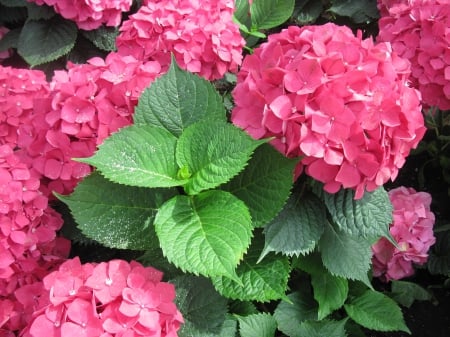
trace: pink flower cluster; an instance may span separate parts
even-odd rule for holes
[[[124,22],[120,29],[120,34],[117,39],[118,52],[123,55],[131,55],[140,60],[154,60],[159,62],[163,67],[165,71],[170,63],[171,53],[173,53],[178,63],[182,68],[199,75],[209,80],[221,78],[228,71],[235,72],[242,61],[242,49],[245,43],[239,32],[239,28],[233,21],[234,2],[230,0],[161,0],[159,1],[146,1],[136,14],[130,16],[128,20]]]
[[[145,267],[134,261],[130,263],[122,260],[114,260],[97,264],[87,263],[82,265],[77,257],[65,262],[55,271],[46,276],[43,281],[45,290],[39,299],[42,307],[35,314],[22,335],[26,337],[69,336],[107,337],[120,336],[176,337],[183,318],[173,302],[175,295],[175,290],[173,284],[161,282],[162,273],[152,267]]]
[[[396,280],[413,275],[414,271],[413,264],[423,264],[427,261],[429,248],[435,243],[435,238],[433,234],[433,227],[435,219],[434,214],[430,211],[431,195],[425,192],[416,192],[413,188],[399,187],[388,192],[393,208],[393,221],[390,228],[390,233],[398,244],[399,248],[397,248],[385,238],[381,238],[372,248],[373,254],[373,275],[380,278],[385,281]]]
[[[0,297],[0,329],[6,329],[10,331],[18,330],[24,325],[34,309],[31,297],[23,296],[31,289],[39,289],[39,283],[45,275],[67,257],[70,249],[70,241],[56,237],[56,233],[61,227],[63,222],[59,213],[48,207],[48,198],[39,191],[40,184],[39,175],[24,164],[8,145],[0,145]]]
[[[0,66],[0,290],[0,329],[15,331],[22,328],[37,307],[28,303],[26,297],[42,288],[41,279],[67,257],[71,242],[56,237],[56,233],[62,226],[62,217],[47,205],[52,192],[70,193],[79,180],[92,171],[88,165],[76,162],[71,158],[92,156],[98,143],[122,126],[131,124],[133,110],[141,93],[160,73],[161,68],[157,62],[142,63],[130,56],[124,57],[112,52],[105,60],[95,58],[85,65],[69,65],[68,71],[58,71],[49,84],[43,72]]]
[[[27,1],[36,3],[38,5],[44,5],[53,6],[54,10],[65,18],[74,21],[80,29],[91,30],[98,28],[103,24],[116,27],[121,23],[122,17],[122,12],[126,12],[130,10],[132,0],[27,0]]]
[[[370,39],[362,39],[360,31],[356,37],[349,28],[330,23],[320,26],[290,27],[277,34],[269,36],[267,41],[244,59],[233,94],[235,105],[231,118],[233,123],[245,130],[255,138],[276,137],[271,143],[282,153],[290,157],[300,157],[308,175],[324,183],[324,189],[332,194],[342,187],[356,189],[355,198],[361,198],[365,190],[372,191],[397,175],[411,149],[415,147],[423,136],[425,130],[418,91],[408,86],[409,62],[396,55],[388,43],[375,43]]]
[[[394,51],[411,62],[413,86],[420,90],[424,104],[446,110],[450,109],[450,2],[446,0],[377,0],[382,15],[379,21],[379,41],[389,41]]]

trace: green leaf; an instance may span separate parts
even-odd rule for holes
[[[332,0],[333,5],[327,10],[336,15],[341,16],[348,17],[352,19],[355,23],[365,23],[378,18],[379,14],[377,6],[377,2],[372,0]]]
[[[172,63],[168,73],[155,80],[150,87],[146,89],[140,98],[133,117],[135,124],[148,124],[164,128],[177,137],[180,136],[184,129],[190,125],[201,120],[206,119],[226,121],[226,117],[225,110],[221,96],[217,93],[211,83],[191,73],[181,70],[172,57]]]
[[[183,270],[207,276],[213,276],[222,275],[239,280],[236,275],[235,269],[249,246],[252,234],[252,226],[249,212],[244,203],[228,192],[212,190],[192,197],[182,195],[176,196],[165,203],[159,210],[154,221],[156,232],[160,240],[160,244],[167,259]]]
[[[18,43],[21,31],[21,28],[17,28],[7,32],[1,39],[0,37],[0,51],[5,51],[11,48],[17,48]]]
[[[235,3],[235,8],[234,15],[235,19],[242,23],[246,22],[249,16],[250,7],[249,4],[248,0],[236,0]]]
[[[301,290],[303,291],[291,293],[288,297],[291,303],[289,303],[284,301],[280,302],[275,310],[274,315],[278,325],[278,329],[286,335],[290,337],[297,336],[298,328],[303,321],[310,320],[317,320],[317,305],[309,291],[305,290]]]
[[[3,5],[0,4],[0,25],[4,25],[10,23],[20,23],[21,26],[23,23],[27,18],[28,13],[25,7],[7,7]]]
[[[280,25],[290,18],[293,12],[294,8],[295,0],[254,0],[250,8],[251,17],[252,21],[252,30],[269,29]]]
[[[324,200],[328,210],[330,213],[334,222],[341,230],[350,235],[359,236],[366,238],[374,238],[384,236],[390,237],[389,230],[389,226],[392,221],[392,205],[386,191],[381,187],[372,192],[366,192],[362,199],[354,200],[354,190],[342,189],[337,193],[333,194],[328,193],[324,193]]]
[[[25,0],[0,0],[0,4],[5,6],[8,7],[23,7],[27,6],[27,1]]]
[[[268,253],[272,251],[279,252],[289,256],[309,253],[314,249],[320,238],[324,230],[324,226],[327,221],[325,208],[319,199],[312,194],[308,194],[301,197],[297,195],[292,195],[289,199],[285,207],[280,213],[264,230],[266,239],[265,247],[261,255],[261,259]]]
[[[47,20],[55,16],[56,13],[52,7],[45,5],[37,5],[34,3],[28,3],[26,4],[28,11],[28,19],[31,20],[40,20],[42,19]]]
[[[176,152],[176,158],[178,166],[188,171],[191,175],[188,181],[184,186],[185,190],[188,194],[194,195],[204,190],[216,187],[228,181],[242,170],[246,165],[254,150],[266,140],[258,141],[254,140],[243,131],[231,124],[224,122],[206,120],[192,125],[185,129],[178,141]]]
[[[76,222],[84,235],[99,242],[108,247],[139,250],[149,248],[159,244],[151,226],[157,210],[164,201],[174,195],[174,190],[146,189],[115,184],[107,180],[97,173],[93,173],[80,182],[73,193],[68,196],[58,195],[58,198],[69,206]]]
[[[360,237],[355,237],[334,228],[329,224],[326,228],[319,242],[319,248],[324,266],[334,275],[354,280],[359,280],[365,283],[368,287],[372,287],[367,274],[370,268],[372,254],[371,245],[368,241]]]
[[[254,303],[250,301],[244,301],[244,302],[237,300],[233,301],[229,301],[229,313],[236,315],[245,316],[247,316],[252,314],[256,314],[259,312]]]
[[[344,303],[348,296],[349,288],[347,279],[331,275],[325,268],[323,265],[319,254],[315,252],[306,256],[299,256],[292,264],[296,267],[309,273],[311,277],[311,283],[313,288],[314,296],[319,305],[318,314],[318,319],[321,320],[327,316],[335,310],[340,308]]]
[[[85,30],[81,31],[84,37],[85,37],[90,41],[98,48],[104,51],[116,51],[116,38],[119,33],[118,27],[111,27],[101,26],[94,30],[85,31]]]
[[[325,272],[318,274],[311,274],[311,281],[314,292],[314,297],[319,304],[318,319],[321,320],[327,316],[335,310],[340,308],[344,303],[347,298],[348,292],[348,281],[343,278],[334,276],[325,271]]]
[[[303,25],[314,23],[318,19],[321,14],[323,10],[323,5],[321,1],[311,0],[301,0],[296,2],[294,11],[293,16],[298,24]]]
[[[216,328],[211,331],[200,330],[195,328],[189,321],[184,323],[180,331],[177,331],[178,337],[236,337],[237,333],[237,319],[230,315],[226,315],[225,321],[223,323],[220,327]]]
[[[179,337],[196,337],[209,336],[209,333],[218,332],[225,321],[227,309],[227,300],[217,293],[207,278],[184,275],[170,281],[175,285],[176,293],[175,303],[182,314],[185,322],[178,333]],[[224,337],[229,335],[223,335]]]
[[[425,289],[416,283],[404,281],[400,281],[394,280],[391,284],[391,292],[390,297],[400,304],[409,308],[415,300],[425,301],[431,299],[431,294]]]
[[[405,324],[400,307],[391,299],[383,294],[372,290],[367,290],[363,295],[352,300],[347,304],[343,305],[348,315],[357,323],[369,329],[380,331],[394,331],[398,330],[410,333],[410,331]]]
[[[233,299],[238,299],[243,301],[252,300],[262,302],[279,299],[286,299],[285,293],[290,272],[290,266],[287,258],[273,255],[269,256],[260,263],[256,263],[263,247],[263,239],[258,237],[253,240],[249,250],[242,261],[237,268],[236,273],[242,283],[240,284],[226,277],[213,277],[212,281],[216,289],[224,296]]]
[[[450,276],[450,231],[444,231],[435,233],[436,237],[436,243],[432,247],[430,251],[427,266],[431,274],[441,274]]]
[[[264,144],[256,149],[246,168],[241,173],[226,184],[220,188],[230,192],[246,203],[252,216],[253,225],[256,227],[261,227],[265,225],[276,216],[282,208],[289,196],[293,181],[293,171],[298,161],[286,158],[268,144]]]
[[[31,67],[55,60],[69,53],[72,48],[74,47],[77,35],[77,26],[72,22],[56,16],[48,20],[41,20],[37,21],[29,20],[23,26],[18,44],[18,52]]]
[[[345,326],[347,319],[339,321],[328,320],[314,321],[306,321],[301,323],[299,328],[296,334],[290,337],[344,337],[348,336],[345,330]]]
[[[275,319],[272,315],[265,313],[261,313],[242,317],[238,317],[239,323],[239,331],[241,337],[274,337],[277,326],[277,323]]]
[[[152,126],[144,125],[132,125],[121,129],[109,137],[100,145],[98,150],[92,157],[88,158],[78,159],[80,162],[84,162],[94,166],[107,178],[115,182],[132,186],[147,187],[167,187],[183,185],[186,182],[177,178],[178,167],[175,161],[175,150],[177,138],[164,129]]]

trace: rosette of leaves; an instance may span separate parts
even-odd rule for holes
[[[387,234],[390,221],[390,203],[385,190],[379,189],[355,201],[353,191],[342,191],[334,195],[301,184],[292,193],[293,171],[299,160],[285,158],[267,143],[271,139],[255,140],[227,121],[223,100],[210,82],[182,70],[173,61],[168,73],[156,80],[141,96],[134,117],[134,124],[123,128],[106,139],[92,157],[76,159],[95,166],[95,172],[81,181],[72,194],[57,197],[68,205],[79,230],[85,236],[107,247],[144,252],[141,260],[166,272],[180,288],[179,303],[187,323],[179,336],[216,337],[273,337],[279,330],[288,336],[317,336],[334,330],[334,336],[345,336],[350,324],[359,324],[371,329],[386,331],[399,329],[407,331],[398,308],[394,302],[372,290],[368,276],[371,256],[370,244],[376,238]],[[298,275],[306,276],[305,290],[290,292],[287,283]],[[369,303],[372,299],[389,306],[387,317]],[[275,311],[269,311],[257,303],[279,301]],[[356,280],[365,290],[355,295],[349,281]],[[350,319],[342,319],[335,313],[346,311]],[[212,315],[210,320],[203,319],[205,310]],[[368,319],[374,314],[379,321],[375,324]],[[235,303],[227,310],[227,302]]]

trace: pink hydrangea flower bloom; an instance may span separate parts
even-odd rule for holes
[[[425,192],[416,192],[413,188],[399,187],[388,192],[393,208],[393,221],[390,227],[390,232],[398,244],[399,248],[397,248],[385,238],[381,238],[377,243],[372,246],[373,256],[372,260],[373,264],[373,275],[380,278],[385,281],[396,280],[413,275],[414,271],[413,264],[423,264],[427,261],[429,248],[435,243],[435,238],[433,232],[433,227],[435,220],[434,214],[430,211],[431,195]]]
[[[428,106],[435,106],[443,110],[450,110],[450,36],[449,32],[450,22],[450,2],[446,0],[379,0],[378,5],[382,14],[379,23],[379,33],[378,40],[390,42],[394,51],[411,62],[412,76],[412,85],[420,90],[424,104]]]
[[[419,92],[408,86],[409,63],[395,54],[388,43],[374,44],[371,39],[362,39],[360,31],[356,37],[349,28],[330,23],[322,26],[289,27],[278,34],[270,35],[267,41],[244,59],[233,94],[235,105],[231,118],[233,123],[245,130],[255,138],[276,137],[271,143],[282,153],[290,157],[301,157],[307,174],[324,183],[324,189],[332,194],[342,188],[356,189],[355,198],[361,198],[365,190],[372,191],[397,175],[411,149],[417,146],[425,131]]]
[[[36,70],[20,69],[9,67],[4,67],[0,65],[0,145],[7,144],[12,147],[16,147],[20,131],[18,129],[20,125],[30,125],[33,116],[36,112],[36,108],[42,104],[49,97],[49,86],[46,80],[45,74],[41,71]]]
[[[176,337],[178,329],[183,322],[183,318],[173,302],[175,295],[174,285],[161,281],[162,273],[151,267],[145,267],[134,261],[130,263],[122,260],[114,260],[97,264],[93,263],[81,264],[79,258],[74,258],[63,263],[58,269],[45,277],[43,283],[48,301],[36,312],[32,320],[23,331],[23,337],[60,336],[132,336]]]
[[[10,146],[5,144],[0,146],[0,295],[2,299],[0,306],[0,312],[7,310],[1,307],[11,302],[15,305],[8,310],[9,314],[1,319],[0,329],[6,329],[10,331],[18,331],[29,321],[33,313],[40,305],[40,296],[43,277],[69,255],[70,241],[56,237],[56,232],[62,227],[61,215],[48,206],[48,199],[40,190],[40,175],[23,163]]]
[[[158,1],[148,1],[121,26],[117,42],[118,52],[123,55],[131,55],[138,59],[145,60],[156,60],[162,65],[164,72],[170,64],[171,53],[173,53],[178,63],[182,68],[199,75],[209,80],[221,78],[228,71],[235,72],[242,61],[242,49],[245,43],[239,32],[239,28],[233,21],[234,2],[229,0],[162,0]]]
[[[122,13],[129,11],[133,0],[50,0],[27,0],[27,1],[36,3],[38,5],[44,5],[53,6],[54,10],[65,18],[74,21],[79,28],[86,30],[92,30],[97,28],[104,24],[107,26],[113,26],[117,27],[121,23]]]

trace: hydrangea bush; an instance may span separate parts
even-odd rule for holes
[[[398,303],[372,285],[372,275],[386,282],[414,275],[414,264],[425,264],[434,238],[430,194],[402,186],[388,191],[382,186],[398,177],[411,151],[420,145],[426,131],[421,107],[449,108],[444,23],[448,16],[448,4],[437,1],[369,1],[367,8],[343,1],[312,5],[312,1],[270,0],[20,1],[0,0],[0,65],[0,336],[190,336],[203,337],[346,336],[351,330],[408,331]],[[364,31],[319,20],[341,18],[360,28],[376,20],[379,6],[379,36],[367,37]],[[430,40],[437,41],[434,49],[426,47]]]

